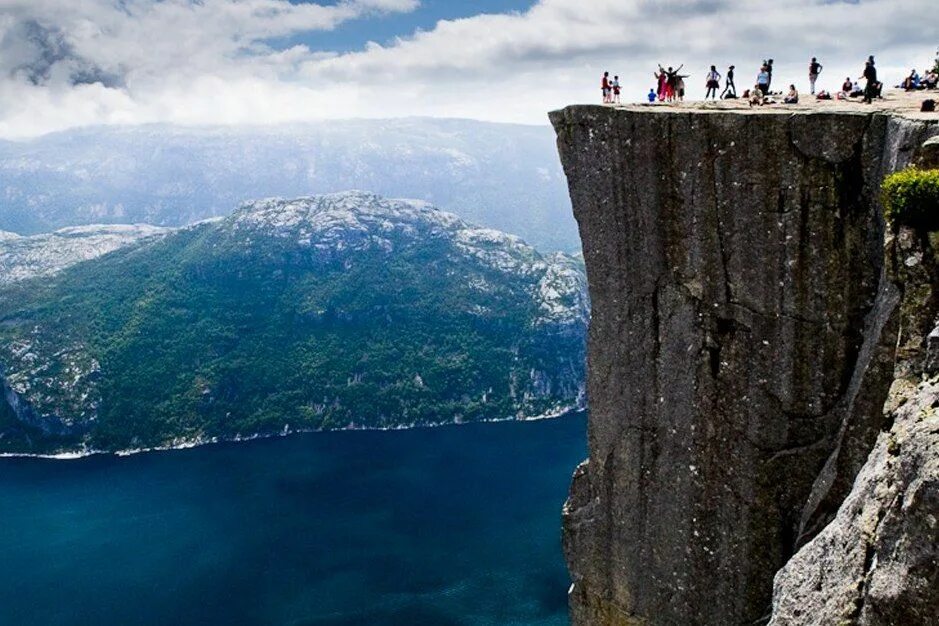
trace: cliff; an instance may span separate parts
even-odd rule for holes
[[[893,384],[884,409],[887,419],[875,445],[833,521],[788,561],[775,577],[771,626],[811,626],[815,624],[939,624],[939,523],[939,360],[939,263],[934,248],[934,239],[909,227],[896,225],[887,232],[885,243],[885,277],[902,291],[897,314],[899,328]]]
[[[939,133],[936,123],[877,111],[744,111],[578,106],[551,113],[583,243],[592,307],[588,361],[589,459],[577,469],[564,513],[564,547],[572,575],[571,612],[575,624],[729,624],[768,618],[774,575],[797,550],[834,518],[884,425],[883,406],[892,382],[902,288],[884,272],[884,227],[877,191],[884,175],[910,163],[928,137]]]

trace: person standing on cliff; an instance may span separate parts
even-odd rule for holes
[[[666,99],[667,83],[667,74],[660,64],[659,67],[659,71],[653,74],[657,81],[657,96],[659,101],[663,101]]]
[[[768,74],[768,79],[766,84],[767,88],[767,95],[769,95],[769,91],[771,87],[773,72],[773,68],[774,60],[772,59],[768,59],[767,64],[766,70]]]
[[[679,102],[683,102],[685,95],[685,85],[684,78],[686,78],[690,75],[684,75],[676,74],[675,87],[676,97]]]
[[[676,69],[669,67],[666,73],[666,86],[667,100],[670,102],[682,95],[678,90],[684,86],[679,84],[681,79],[678,73],[683,67],[683,64]]]
[[[810,94],[814,95],[816,91],[816,82],[819,75],[823,68],[823,67],[817,60],[814,56],[811,60],[809,67]]]
[[[621,104],[621,88],[618,76],[614,76],[614,78],[611,84],[612,92],[613,94],[612,103],[617,104]]]
[[[602,100],[604,104],[610,103],[610,89],[609,72],[604,72],[601,82],[601,88],[603,100]]]
[[[706,84],[707,90],[705,100],[711,97],[715,101],[717,97],[717,90],[720,86],[721,75],[716,71],[716,66],[712,65],[706,79]]]
[[[726,82],[725,87],[720,96],[722,100],[726,97],[735,98],[737,97],[734,81],[734,74],[735,66],[730,64],[726,76]]]
[[[757,86],[764,96],[769,94],[770,77],[768,69],[768,65],[764,63],[757,77]]]
[[[872,103],[872,99],[876,95],[878,82],[876,69],[872,61],[868,59],[862,76],[866,81],[863,102],[868,104]]]

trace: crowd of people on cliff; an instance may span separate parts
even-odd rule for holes
[[[730,64],[724,76],[712,64],[704,80],[705,92],[704,100],[731,99],[743,98],[751,106],[762,106],[779,102],[783,104],[799,104],[800,94],[795,84],[790,84],[786,93],[772,91],[774,63],[772,58],[763,61],[756,75],[755,85],[738,96],[735,82],[735,66]],[[879,79],[874,56],[870,55],[866,61],[862,74],[855,80],[848,76],[835,94],[825,90],[817,90],[817,82],[825,67],[813,56],[808,65],[809,95],[819,100],[844,100],[859,98],[865,103],[871,103],[874,99],[881,98],[884,85]],[[656,82],[645,97],[649,103],[682,103],[686,94],[685,79],[691,75],[680,73],[685,65],[664,68],[660,63],[657,71],[653,73]],[[908,91],[937,89],[939,82],[939,59],[936,66],[920,75],[915,69],[897,87]],[[609,77],[609,72],[604,72],[601,83],[603,104],[621,104],[621,89],[619,76]]]
[[[935,90],[939,84],[939,72],[936,67],[926,70],[921,76],[914,67],[906,78],[897,87],[906,91],[927,90]]]

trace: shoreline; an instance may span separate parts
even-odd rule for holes
[[[496,418],[466,422],[458,422],[454,421],[431,424],[403,425],[388,427],[365,427],[355,426],[333,429],[289,429],[276,433],[190,440],[170,445],[110,451],[106,450],[97,450],[75,451],[50,454],[16,453],[0,453],[0,459],[35,459],[59,461],[74,461],[99,456],[127,457],[150,453],[177,451],[228,443],[245,443],[255,441],[284,438],[296,435],[324,433],[363,432],[391,432],[424,429],[465,426],[476,424],[494,424],[512,422],[534,422],[555,419],[571,414],[581,414],[587,411],[586,406],[574,405],[533,416]]]

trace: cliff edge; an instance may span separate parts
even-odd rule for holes
[[[877,111],[764,110],[757,113],[723,110],[577,106],[551,113],[583,243],[592,307],[588,364],[589,459],[577,469],[564,512],[564,548],[572,576],[571,613],[574,624],[744,624],[769,618],[774,573],[834,518],[885,425],[883,407],[893,380],[902,288],[884,270],[884,225],[877,192],[884,176],[912,162],[926,139],[939,133],[936,121]]]

